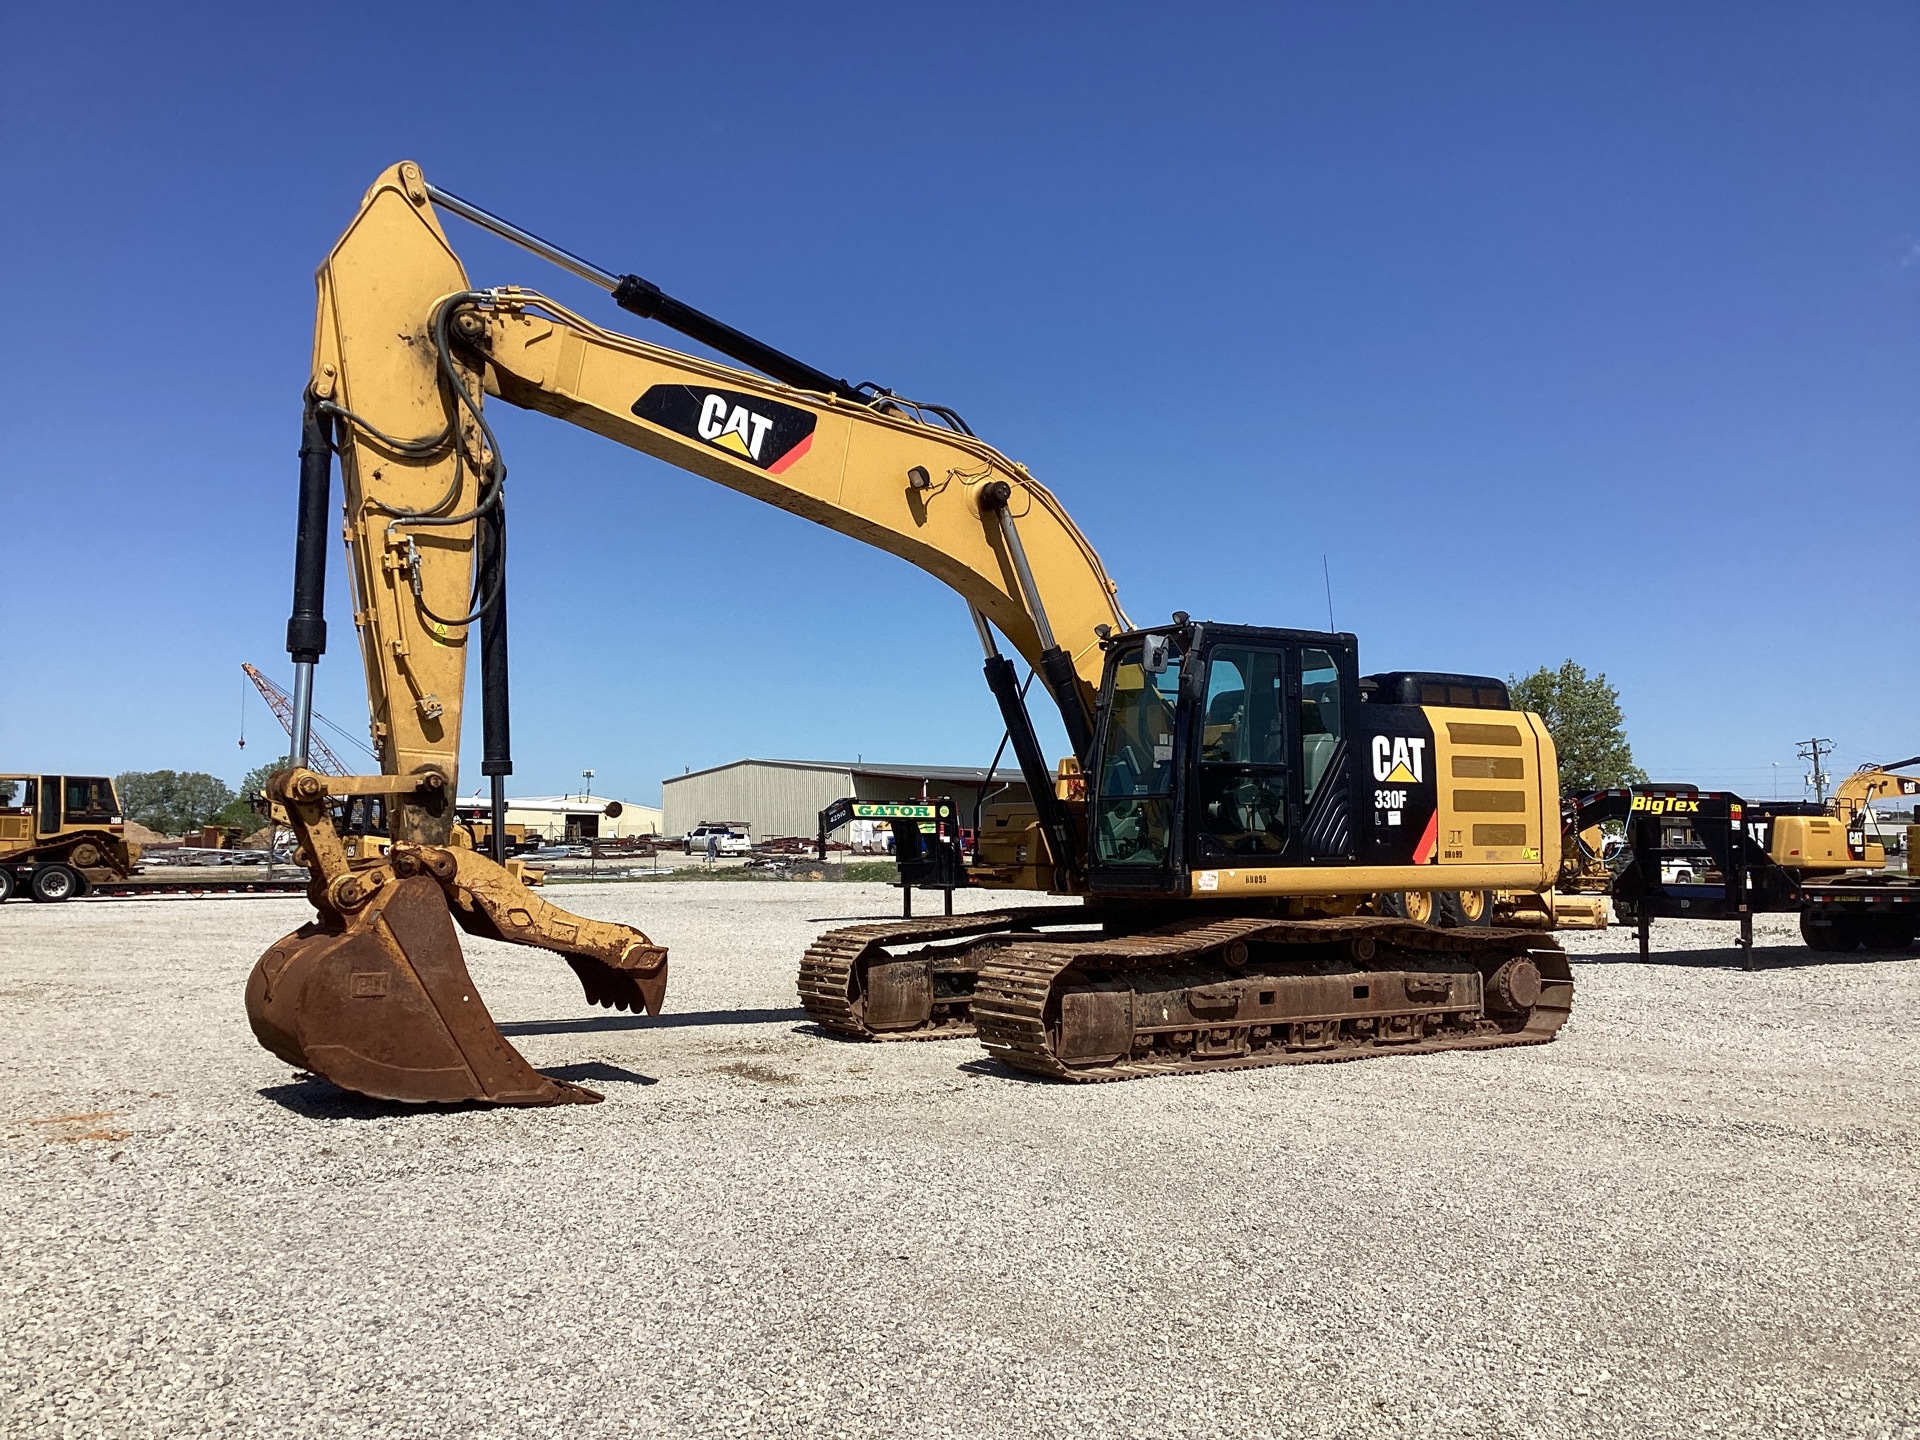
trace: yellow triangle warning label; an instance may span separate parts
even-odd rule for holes
[[[721,448],[726,448],[744,457],[751,458],[750,450],[743,438],[736,431],[728,430],[714,439],[712,443]]]
[[[1409,784],[1416,783],[1416,778],[1406,764],[1403,762],[1395,765],[1386,778],[1385,783],[1400,783]]]

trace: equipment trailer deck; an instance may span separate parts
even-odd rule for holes
[[[1803,937],[1811,949],[1833,953],[1905,950],[1920,931],[1920,875],[1871,869],[1880,852],[1852,838],[1824,807],[1800,802],[1749,802],[1734,793],[1670,785],[1590,792],[1575,798],[1583,828],[1615,820],[1625,825],[1627,862],[1613,882],[1613,898],[1621,919],[1636,926],[1641,958],[1649,958],[1652,921],[1660,917],[1738,922],[1746,969],[1752,970],[1753,915],[1797,912]],[[1817,857],[1801,834],[1817,838],[1837,826],[1825,853]],[[1775,833],[1783,823],[1796,828],[1786,844]],[[1787,860],[1804,859],[1808,869],[1781,862],[1783,850]]]

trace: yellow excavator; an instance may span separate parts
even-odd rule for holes
[[[1831,801],[1832,812],[1845,831],[1850,856],[1874,869],[1885,864],[1885,847],[1878,839],[1878,827],[1870,827],[1872,801],[1920,795],[1920,775],[1901,773],[1920,765],[1920,756],[1880,764],[1868,763],[1845,776]],[[1908,867],[1913,869],[1912,827],[1908,828]]]
[[[973,1035],[1010,1067],[1080,1081],[1545,1042],[1570,1013],[1572,972],[1550,935],[1487,927],[1489,892],[1547,889],[1559,862],[1557,760],[1540,718],[1514,710],[1497,679],[1421,672],[1362,673],[1353,635],[1200,621],[1131,624],[1095,551],[1049,491],[945,408],[832,377],[692,308],[640,277],[603,270],[433,185],[406,162],[383,172],[318,273],[318,323],[304,413],[293,613],[287,636],[296,674],[294,756],[304,756],[314,666],[325,649],[324,570],[333,457],[339,457],[354,608],[381,774],[336,778],[295,763],[272,780],[310,865],[316,920],[263,955],[248,982],[247,1013],[267,1049],[346,1088],[398,1100],[554,1104],[600,1097],[531,1069],[495,1027],[466,970],[455,929],[556,951],[576,970],[590,1003],[657,1012],[665,994],[667,954],[636,928],[573,916],[535,896],[490,855],[452,841],[467,652],[480,650],[484,760],[498,838],[511,758],[507,671],[504,463],[486,411],[496,401],[550,415],[895,554],[948,584],[969,605],[1029,803],[986,811],[971,883],[1078,897],[1078,902],[859,927],[826,934],[803,958],[798,988],[808,1012],[829,1032],[869,1039]],[[472,286],[441,225],[447,213],[483,227],[609,292],[615,302],[749,368],[735,368],[607,330],[530,288]],[[393,842],[387,855],[351,861],[333,827],[336,808],[355,797],[383,798]],[[1073,754],[1047,766],[1005,640],[1058,710]],[[1476,896],[1449,927],[1416,923],[1375,896]]]

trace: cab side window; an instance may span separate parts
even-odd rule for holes
[[[1203,762],[1231,762],[1240,758],[1246,725],[1247,685],[1243,668],[1244,652],[1222,650],[1215,654],[1210,664],[1202,731],[1201,756]]]
[[[1283,653],[1222,645],[1211,654],[1200,750],[1199,800],[1200,804],[1199,845],[1202,858],[1277,855],[1285,848],[1288,776]]]
[[[1180,659],[1172,656],[1165,670],[1155,675],[1146,671],[1137,655],[1116,664],[1104,750],[1104,762],[1095,800],[1095,852],[1101,864],[1149,867],[1167,864],[1172,838],[1175,721],[1179,692]]]
[[[108,823],[116,818],[113,792],[109,781],[100,777],[66,777],[64,784],[64,812],[67,823]]]
[[[1299,726],[1301,738],[1304,801],[1310,807],[1326,775],[1342,733],[1340,672],[1336,660],[1325,650],[1309,647],[1301,652],[1301,692]]]

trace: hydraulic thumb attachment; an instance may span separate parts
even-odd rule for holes
[[[259,1043],[283,1060],[350,1090],[378,1098],[421,1103],[478,1102],[528,1106],[597,1102],[599,1093],[540,1074],[507,1042],[481,1000],[465,965],[454,921],[471,934],[554,950],[576,971],[589,1002],[625,1011],[659,1013],[667,982],[666,950],[632,927],[574,916],[533,895],[508,869],[467,848],[395,843],[382,861],[351,866],[333,820],[332,800],[361,795],[444,791],[443,775],[328,778],[302,767],[274,776],[269,792],[285,806],[314,878],[310,894],[319,918],[270,947],[249,978],[245,1006]]]

